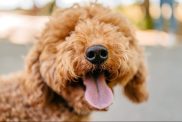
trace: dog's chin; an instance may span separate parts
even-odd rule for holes
[[[81,87],[84,91],[84,95],[83,100],[84,98],[84,103],[87,104],[87,107],[89,111],[94,111],[92,110],[101,111],[107,111],[108,107],[112,104],[113,98],[113,94],[112,89],[108,86],[110,80],[109,79],[110,73],[108,71],[104,70],[104,71],[97,70],[93,70],[85,73],[86,74],[82,76],[75,80],[77,82],[73,83],[77,85],[74,87]]]

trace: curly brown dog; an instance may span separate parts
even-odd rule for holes
[[[0,88],[0,121],[22,121],[24,120],[39,121],[47,120],[52,121],[76,121],[87,120],[91,112],[96,110],[101,111],[106,110],[111,105],[113,98],[113,87],[118,84],[122,86],[125,95],[133,102],[139,103],[147,100],[148,96],[146,89],[146,69],[144,62],[143,52],[138,43],[132,28],[125,18],[121,15],[99,5],[94,4],[84,7],[76,6],[55,12],[52,16],[40,38],[28,55],[25,66],[25,70],[18,74],[0,78],[1,85]]]

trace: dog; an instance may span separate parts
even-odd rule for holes
[[[123,92],[127,98],[136,103],[140,103],[146,101],[148,98],[148,94],[146,82],[147,76],[147,70],[144,58],[143,49],[139,45],[132,27],[125,17],[118,13],[114,12],[108,8],[98,4],[92,4],[87,6],[81,6],[77,5],[72,7],[54,12],[37,42],[30,51],[27,56],[25,63],[25,67],[20,73],[0,77],[0,121],[46,121],[88,121],[90,113],[93,111],[106,111],[112,103],[114,94],[113,87],[119,85],[123,88]]]

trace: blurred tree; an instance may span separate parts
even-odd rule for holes
[[[150,15],[149,9],[150,7],[150,1],[148,0],[144,0],[144,1],[141,5],[142,9],[145,13],[145,18],[144,23],[145,21],[145,27],[148,29],[152,29],[153,27],[153,20],[151,16]]]

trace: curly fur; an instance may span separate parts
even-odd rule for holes
[[[132,28],[125,18],[120,14],[113,12],[109,9],[96,4],[84,7],[76,6],[62,10],[57,10],[52,16],[40,38],[28,55],[25,66],[25,70],[20,73],[19,74],[0,78],[0,121],[31,120],[37,121],[40,120],[58,120],[65,121],[72,120],[76,121],[87,120],[89,115],[94,108],[85,101],[84,94],[84,87],[80,87],[79,78],[89,71],[95,69],[94,65],[88,62],[85,58],[85,52],[88,47],[92,45],[99,44],[104,45],[109,51],[109,56],[106,62],[101,65],[101,70],[107,70],[108,72],[109,85],[112,89],[115,85],[119,84],[123,87],[125,95],[133,102],[139,103],[147,100],[148,96],[146,89],[146,68],[144,62],[143,51],[141,47],[139,46]]]

